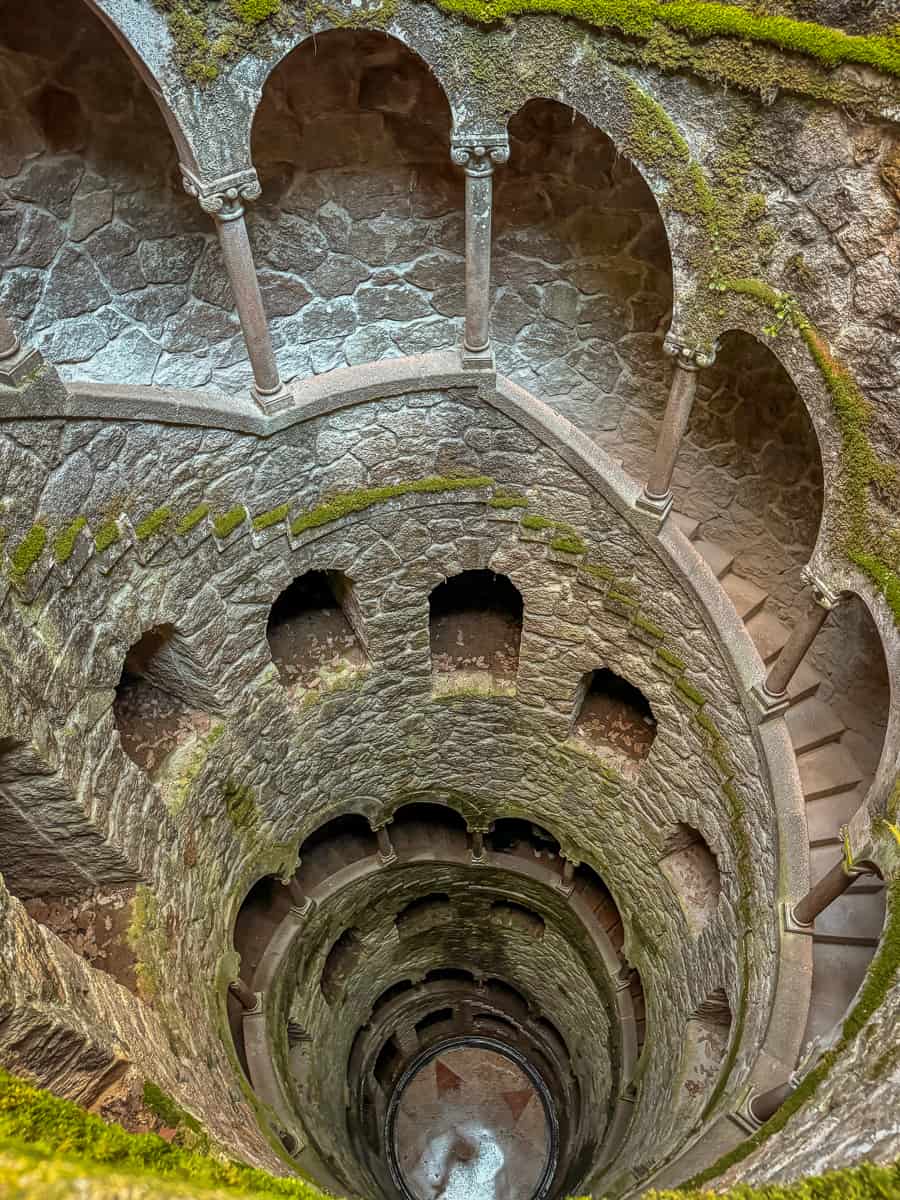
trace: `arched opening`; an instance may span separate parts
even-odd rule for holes
[[[700,832],[685,823],[679,823],[666,839],[660,866],[675,891],[688,923],[694,933],[699,933],[715,913],[721,891],[721,878],[716,858]]]
[[[732,1014],[725,990],[717,989],[700,1004],[687,1023],[678,1097],[679,1110],[698,1114],[713,1091],[726,1057],[731,1036]]]
[[[252,156],[261,177],[264,199],[250,214],[251,231],[282,374],[288,379],[381,358],[418,353],[456,344],[463,301],[463,180],[450,161],[450,111],[442,91],[426,65],[403,44],[377,31],[345,30],[322,32],[285,57],[268,79],[253,127]],[[207,250],[209,273],[218,275],[217,250]]]
[[[493,334],[499,369],[552,405],[601,444],[616,445],[636,439],[649,413],[661,413],[666,401],[669,368],[661,351],[672,303],[672,274],[666,235],[656,202],[639,172],[618,151],[610,139],[567,106],[549,99],[530,100],[510,121],[511,160],[495,177]]]
[[[732,331],[722,337],[714,366],[699,372],[696,398],[673,480],[676,509],[699,524],[693,532],[698,548],[735,597],[740,614],[752,621],[741,605],[765,606],[764,612],[788,621],[801,585],[800,570],[808,561],[818,534],[823,502],[823,473],[818,439],[802,397],[784,367],[768,347],[744,332]],[[745,598],[747,580],[765,595]],[[641,469],[649,464],[652,447],[641,448]]]
[[[344,814],[327,822],[309,834],[300,846],[297,879],[306,892],[311,891],[340,870],[377,853],[377,840],[368,821],[358,814]]]
[[[373,1017],[378,1015],[381,1011],[401,995],[405,994],[413,990],[414,986],[411,980],[405,979],[397,982],[386,989],[378,998],[373,1006],[372,1011]],[[351,1050],[351,1061],[353,1056]]]
[[[320,979],[320,989],[327,1003],[332,1006],[340,1002],[343,997],[347,980],[356,967],[363,954],[363,942],[357,930],[352,928],[344,931],[333,944],[325,960]]]
[[[448,895],[444,893],[433,893],[408,903],[397,915],[396,920],[397,929],[401,938],[413,936],[427,929],[450,924],[453,919],[453,912]]]
[[[511,901],[500,900],[492,903],[491,910],[491,919],[503,928],[518,930],[530,938],[539,939],[543,938],[545,930],[545,923],[542,917],[525,906]]]
[[[267,637],[271,654],[282,682],[292,697],[327,691],[352,679],[368,666],[363,621],[350,579],[340,571],[312,570],[295,579],[276,599],[272,606],[267,623]]]
[[[508,577],[486,570],[469,570],[445,580],[432,591],[429,599],[431,655],[434,691],[443,694],[457,694],[514,695],[524,608],[521,594]]]
[[[617,906],[611,894],[599,874],[586,864],[580,864],[575,871],[573,881],[573,895],[579,898],[589,908],[600,927],[609,938],[616,951],[621,951],[624,941],[624,926]]]
[[[657,723],[650,704],[641,690],[608,668],[599,668],[585,675],[576,695],[573,737],[585,745],[598,751],[626,778],[635,778],[643,761],[649,754],[656,736]]]
[[[500,818],[494,822],[485,838],[485,843],[492,852],[499,854],[509,854],[529,860],[543,861],[554,873],[561,873],[562,867],[559,844],[553,834],[535,823],[518,818]]]
[[[402,806],[397,810],[390,828],[391,841],[396,851],[401,857],[425,854],[454,859],[468,859],[468,839],[466,823],[463,817],[453,809],[445,805],[417,802]]]
[[[6,5],[0,19],[0,127],[3,131],[0,171],[13,204],[5,208],[0,222],[4,264],[0,308],[20,323],[25,339],[57,366],[64,378],[191,387],[209,383],[216,368],[240,347],[239,326],[224,279],[213,302],[206,299],[202,279],[194,274],[205,245],[216,239],[212,223],[183,189],[174,145],[156,103],[117,41],[87,5],[58,0],[39,0],[15,12]]]
[[[113,702],[113,715],[123,751],[150,779],[163,785],[169,807],[178,810],[186,800],[185,788],[179,785],[178,776],[188,757],[197,752],[201,744],[216,740],[222,726],[214,728],[211,716],[189,698],[204,689],[195,664],[172,624],[161,624],[146,631],[126,654]]]

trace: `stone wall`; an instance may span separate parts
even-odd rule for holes
[[[468,796],[482,816],[527,814],[574,848],[606,881],[629,928],[625,952],[641,973],[647,998],[649,1052],[641,1083],[648,1105],[639,1109],[624,1158],[638,1166],[677,1139],[678,1115],[658,1116],[682,1051],[685,1023],[707,994],[724,987],[734,1012],[748,996],[731,1083],[745,1079],[765,1027],[773,982],[776,866],[772,802],[727,652],[678,573],[560,456],[469,388],[448,393],[422,391],[302,421],[267,439],[212,430],[121,422],[16,423],[10,451],[14,465],[47,463],[22,490],[20,535],[40,513],[53,531],[81,512],[96,533],[119,495],[130,495],[130,532],[89,560],[78,552],[66,588],[55,569],[36,605],[10,592],[8,610],[30,620],[35,640],[63,645],[56,672],[62,686],[39,702],[52,728],[80,730],[61,744],[62,771],[73,781],[91,780],[91,811],[155,888],[160,910],[143,949],[165,982],[153,1001],[182,1037],[186,1054],[223,1059],[215,1030],[224,1026],[221,980],[230,976],[229,914],[259,875],[290,873],[301,837],[338,811],[361,811],[374,819],[424,788]],[[120,751],[110,704],[126,652],[143,631],[171,621],[204,670],[220,725],[170,784],[157,787]],[[466,568],[489,568],[509,575],[526,600],[516,699],[501,701],[472,697],[432,700],[427,595],[441,579]],[[291,706],[272,662],[264,632],[270,604],[291,580],[310,568],[343,570],[354,582],[372,668],[349,686]],[[292,517],[338,492],[464,471],[490,474],[499,489],[527,494],[531,513],[575,530],[602,571],[594,577],[548,545],[556,529],[520,529],[520,511],[489,507],[490,487],[407,495],[291,536],[279,517],[251,534],[248,521],[216,536],[208,518],[177,535],[181,516],[206,499],[215,517],[242,503],[255,515],[286,504]],[[621,781],[605,763],[566,742],[577,688],[586,670],[605,664],[645,691],[660,725],[637,781]],[[721,864],[722,893],[714,919],[694,937],[658,864],[666,835],[680,821],[700,830]],[[732,793],[697,717],[699,702],[722,735],[736,774]],[[663,630],[667,647],[687,664],[684,677],[655,651]],[[26,675],[15,680],[25,702],[37,703],[37,680]],[[164,502],[173,509],[159,526],[142,522]],[[756,916],[741,944],[747,902]]]

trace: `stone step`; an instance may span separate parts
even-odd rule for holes
[[[813,940],[813,980],[810,1013],[804,1037],[805,1043],[830,1030],[841,1020],[864,976],[873,955],[873,949],[867,946]]]
[[[789,732],[796,754],[800,754],[831,742],[837,741],[845,731],[846,727],[829,706],[814,697],[810,697],[792,706],[785,715]]]
[[[723,588],[731,600],[741,620],[746,622],[761,610],[769,595],[753,583],[729,571],[721,580]]]
[[[774,614],[764,609],[754,616],[747,622],[746,627],[764,663],[769,664],[775,659],[789,638],[789,629]]]
[[[853,788],[809,801],[806,807],[809,840],[812,848],[811,855],[815,855],[818,847],[822,845],[840,845],[840,828],[849,822],[858,810],[865,797],[866,788],[860,784]]]
[[[722,579],[728,572],[733,564],[734,558],[733,554],[725,548],[718,544],[704,539],[695,539],[693,544],[695,548],[704,559],[713,571],[717,578]]]
[[[688,540],[693,540],[695,537],[700,524],[699,520],[690,517],[685,514],[674,511],[670,513],[669,520],[676,525]]]
[[[787,689],[788,702],[793,705],[816,693],[823,680],[823,676],[804,660],[795,673]]]
[[[849,790],[862,780],[862,773],[849,751],[839,743],[832,742],[796,756],[803,794],[807,802]]]

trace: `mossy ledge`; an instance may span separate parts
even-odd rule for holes
[[[864,66],[889,76],[900,77],[900,39],[888,33],[857,35],[815,22],[764,13],[733,4],[685,0],[433,0],[439,9],[483,26],[537,13],[574,19],[601,31],[613,33],[632,41],[657,45],[665,34],[678,34],[693,42],[730,39],[802,57],[828,70],[848,63]],[[250,52],[264,57],[271,53],[271,36],[295,28],[302,14],[307,26],[322,15],[336,24],[385,25],[393,15],[397,0],[389,0],[373,10],[363,9],[351,19],[314,0],[170,0],[152,0],[165,16],[174,45],[176,61],[187,79],[202,86],[216,79],[224,68]],[[789,62],[784,73],[791,75]]]
[[[101,1180],[111,1175],[120,1176],[124,1187],[109,1194],[125,1195],[129,1183],[188,1185],[202,1195],[202,1189],[217,1188],[230,1195],[294,1197],[298,1200],[318,1200],[324,1193],[299,1179],[279,1178],[243,1164],[171,1145],[156,1134],[130,1134],[119,1125],[107,1123],[74,1105],[0,1070],[0,1148],[4,1155],[14,1155],[35,1166],[52,1156],[54,1168],[61,1160],[81,1169],[78,1176],[92,1178],[92,1166]],[[36,1198],[58,1194],[36,1182],[32,1195]],[[16,1193],[14,1177],[11,1192],[6,1191],[0,1167],[1,1194],[28,1196],[28,1192]],[[91,1191],[73,1186],[71,1195],[92,1195]],[[154,1196],[158,1193],[149,1186],[146,1196]],[[184,1195],[180,1187],[170,1194]]]
[[[686,1190],[698,1189],[747,1157],[762,1146],[769,1138],[782,1130],[791,1118],[809,1102],[841,1056],[880,1007],[900,971],[900,877],[888,886],[889,915],[878,948],[853,1007],[845,1019],[837,1042],[833,1048],[826,1051],[792,1094],[769,1120],[754,1134],[683,1185]],[[800,1192],[798,1195],[843,1197],[854,1193],[836,1192]],[[878,1192],[860,1192],[859,1196],[899,1194],[891,1191]],[[684,1199],[683,1191],[672,1195]]]

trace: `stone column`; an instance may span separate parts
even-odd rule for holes
[[[868,872],[863,868],[849,867],[842,858],[816,883],[794,908],[790,915],[790,925],[806,930],[811,930],[817,916],[827,909],[832,903],[847,891],[854,881]]]
[[[294,876],[288,882],[288,888],[291,899],[291,911],[297,916],[306,916],[312,909],[315,903],[307,893],[300,881]]]
[[[257,198],[262,192],[254,169],[250,169],[210,182],[200,181],[182,165],[184,187],[214,219],[254,378],[252,393],[260,408],[268,414],[279,412],[290,406],[292,396],[280,378],[275,358],[245,221],[243,202]]]
[[[663,521],[673,505],[671,484],[677,459],[688,424],[695,397],[699,370],[712,365],[715,360],[716,347],[707,353],[679,343],[667,336],[664,342],[664,351],[675,358],[676,362],[668,399],[649,477],[637,506],[655,514]]]
[[[464,167],[466,178],[465,209],[466,291],[463,366],[470,369],[491,369],[493,365],[489,326],[491,267],[492,181],[494,167],[507,161],[509,157],[508,137],[504,133],[479,140],[454,138],[451,152],[452,162]]]
[[[576,868],[580,865],[577,861],[563,856],[563,870],[561,879],[558,886],[566,895],[571,895],[574,889],[574,880]]]
[[[786,694],[788,686],[830,613],[842,601],[842,596],[834,592],[805,568],[801,577],[811,586],[812,596],[804,613],[796,623],[788,639],[768,673],[763,683],[754,689],[755,698],[766,715],[775,715],[784,711],[787,706]]]
[[[238,1000],[247,1013],[257,1012],[261,1010],[261,1000],[259,994],[253,991],[244,980],[238,978],[228,983],[229,990]]]
[[[397,861],[397,856],[391,841],[387,826],[390,822],[387,822],[375,828],[374,827],[378,848],[378,856],[382,865],[389,865]]]

